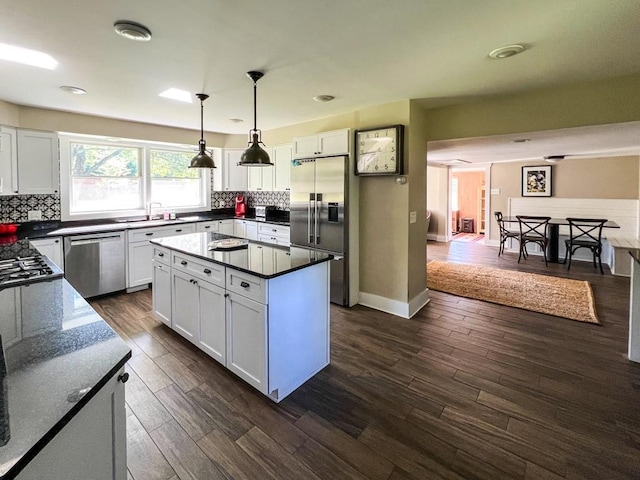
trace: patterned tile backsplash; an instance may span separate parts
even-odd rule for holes
[[[37,210],[41,211],[41,220],[60,220],[61,210],[60,198],[59,194],[44,194],[40,195],[22,195],[0,196],[0,223],[20,223],[28,221],[28,211]]]
[[[46,195],[22,195],[0,196],[0,223],[22,223],[28,221],[28,211],[35,210],[41,211],[41,221],[55,221],[61,219],[60,195]],[[211,209],[235,207],[235,198],[240,193],[246,195],[249,207],[253,208],[257,205],[277,206],[281,210],[290,211],[289,192],[226,192],[214,191],[211,196],[212,204]]]

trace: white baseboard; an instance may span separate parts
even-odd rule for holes
[[[438,235],[434,233],[429,233],[431,234],[427,234],[427,240],[429,240],[439,242],[447,242],[448,240],[446,236]]]
[[[500,243],[499,240],[491,239],[487,239],[485,236],[484,244],[487,246],[495,247],[499,247]]]
[[[408,303],[364,292],[359,292],[359,304],[368,307],[398,316],[404,318],[410,318],[429,302],[428,288],[421,292]]]

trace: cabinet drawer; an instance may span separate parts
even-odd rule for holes
[[[174,236],[195,232],[194,224],[178,225],[173,225],[166,227],[136,229],[129,231],[129,242],[134,242],[148,240],[155,238]]]
[[[208,221],[206,222],[201,222],[197,223],[196,228],[197,232],[218,232],[218,228],[219,222],[217,221]]]
[[[258,235],[264,235],[280,237],[285,237],[289,240],[290,232],[290,226],[285,226],[270,224],[259,224]]]
[[[170,255],[170,251],[161,247],[157,246],[153,246],[153,251],[152,256],[153,260],[169,266],[171,265]]]
[[[267,304],[267,282],[265,279],[240,271],[228,268],[226,274],[226,287],[229,292],[234,292],[263,304]]]
[[[211,262],[207,262],[193,257],[177,253],[173,253],[172,258],[172,267],[177,270],[187,273],[221,287],[225,288],[225,267]]]

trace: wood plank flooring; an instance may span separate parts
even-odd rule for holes
[[[386,480],[455,479],[640,479],[640,366],[626,360],[629,300],[629,279],[598,274],[589,263],[575,263],[568,274],[565,266],[552,264],[547,268],[539,257],[532,256],[518,265],[512,253],[498,258],[496,249],[479,244],[458,242],[449,244],[428,243],[427,259],[471,263],[586,280],[592,282],[601,327],[431,291],[431,303],[410,321],[360,306],[348,309],[331,305],[331,364],[279,404],[274,404],[152,317],[150,291],[99,298],[90,302],[134,350],[127,368],[131,379],[126,385],[129,478],[134,480],[277,479],[363,479]]]

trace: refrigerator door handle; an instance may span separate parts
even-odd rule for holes
[[[315,219],[314,217],[315,226],[314,230],[316,239],[315,241],[316,245],[320,244],[320,227],[319,220],[322,203],[322,193],[316,193],[315,210]]]
[[[315,215],[315,196],[312,192],[309,195],[308,207],[307,218],[307,234],[309,239],[309,243],[313,245],[313,241],[312,222],[312,214]],[[313,201],[314,208],[312,212],[312,203]]]

